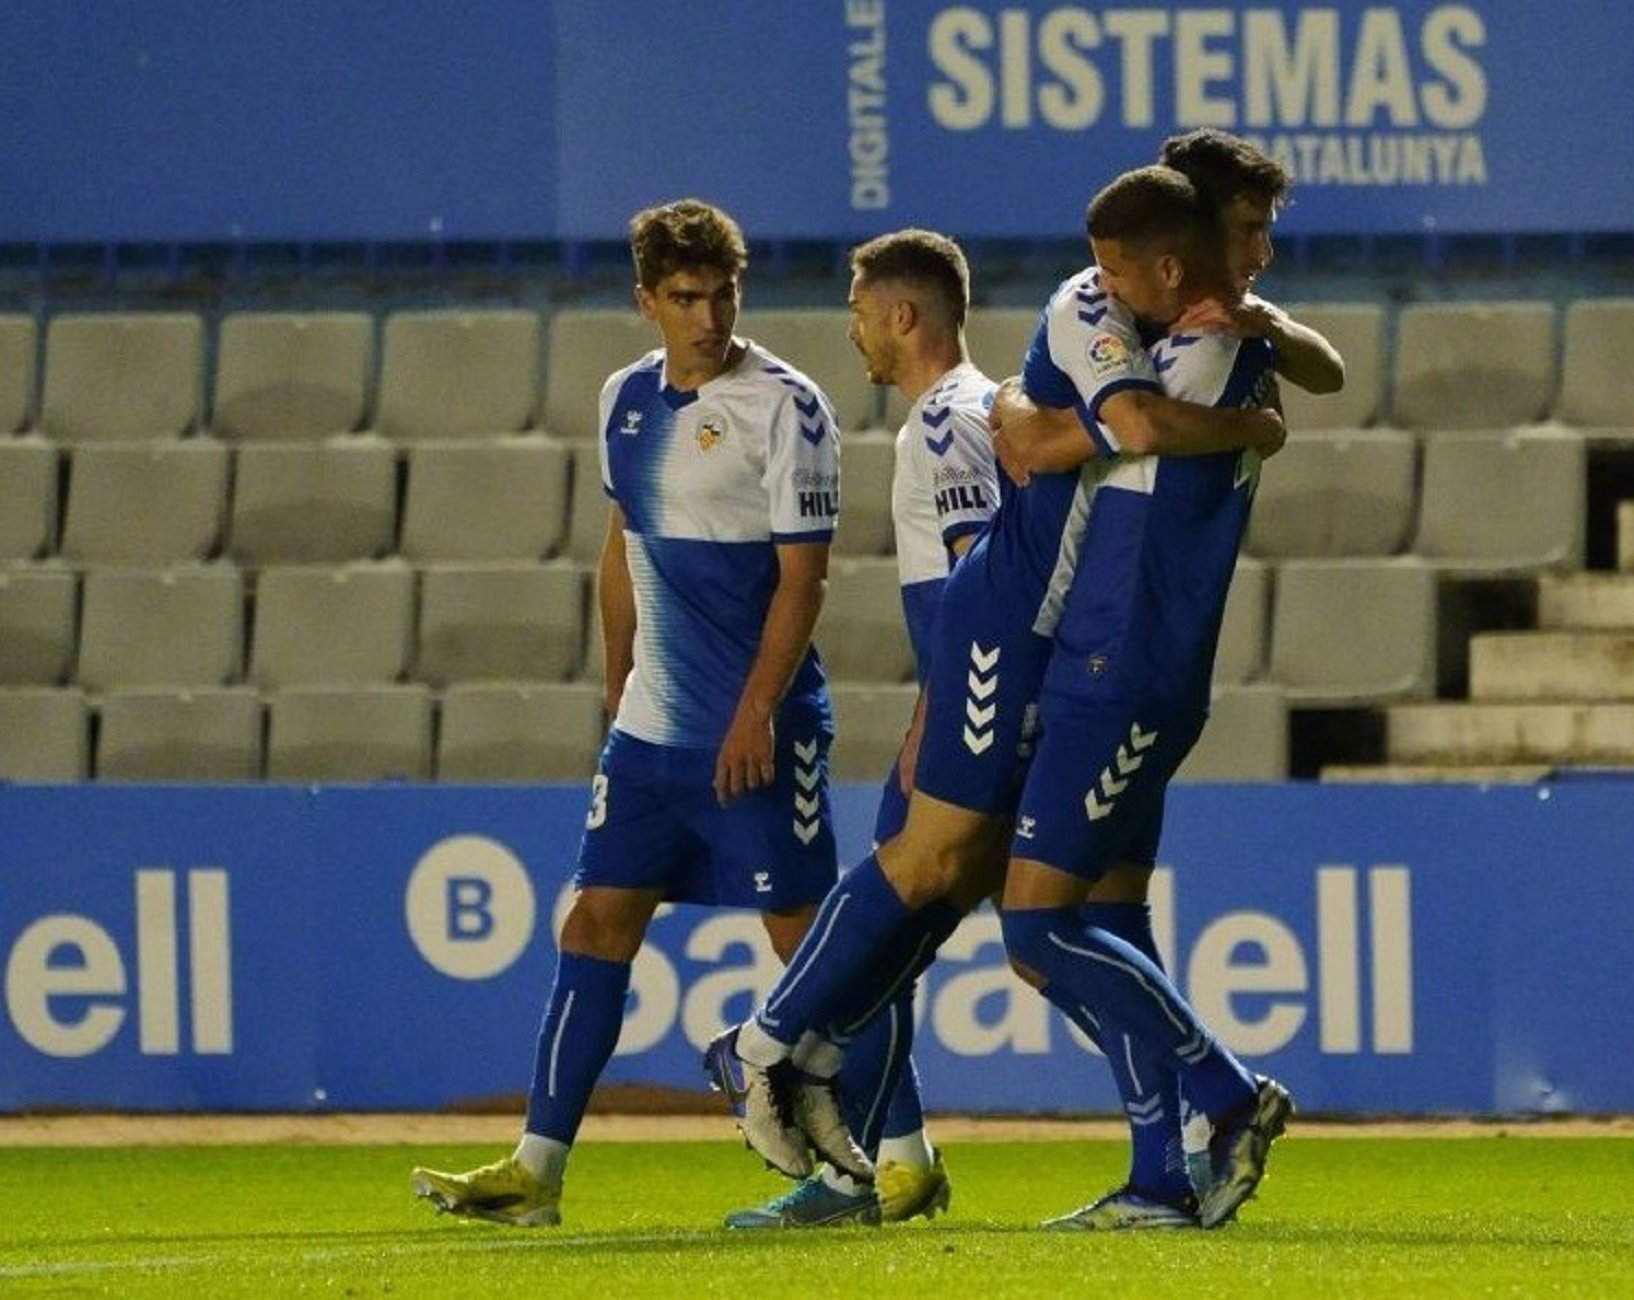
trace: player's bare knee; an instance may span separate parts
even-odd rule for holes
[[[632,891],[591,890],[580,893],[564,921],[560,942],[563,951],[615,962],[628,962],[633,960],[643,941],[652,910],[642,899],[607,897]]]
[[[763,924],[776,955],[786,965],[791,959],[809,928],[817,909],[814,904],[783,911],[768,911],[761,914]]]

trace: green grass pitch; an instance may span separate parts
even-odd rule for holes
[[[881,1229],[732,1233],[717,1227],[722,1215],[786,1187],[731,1142],[581,1143],[569,1174],[562,1229],[521,1230],[458,1222],[410,1199],[407,1170],[416,1162],[463,1169],[499,1154],[493,1147],[313,1146],[0,1149],[0,1295],[230,1296],[689,1297],[907,1296],[966,1297],[1132,1296],[1634,1296],[1634,1141],[1615,1138],[1337,1138],[1296,1134],[1277,1146],[1267,1182],[1236,1223],[1218,1231],[1107,1235],[1038,1233],[1038,1220],[1068,1210],[1115,1182],[1124,1158],[1119,1142],[970,1142],[946,1149],[955,1192],[950,1216]]]

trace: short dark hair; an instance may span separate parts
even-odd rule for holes
[[[1187,175],[1210,206],[1220,211],[1241,195],[1279,208],[1287,202],[1293,176],[1280,163],[1246,139],[1216,128],[1201,128],[1165,139],[1160,152],[1160,162]]]
[[[854,248],[849,256],[852,271],[871,281],[895,280],[927,288],[939,299],[950,320],[959,327],[964,324],[969,303],[970,277],[967,259],[958,244],[946,236],[925,229],[908,228],[875,237]]]
[[[631,219],[629,227],[631,249],[639,285],[651,291],[667,276],[683,269],[712,268],[736,276],[749,264],[747,246],[740,227],[726,211],[697,199],[688,198],[642,210]]]
[[[1086,216],[1087,233],[1092,240],[1113,239],[1143,253],[1174,252],[1184,257],[1195,256],[1209,249],[1216,230],[1215,213],[1205,207],[1195,186],[1183,173],[1162,165],[1149,165],[1120,174],[1091,199]]]

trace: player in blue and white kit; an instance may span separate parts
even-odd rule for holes
[[[969,298],[969,266],[956,243],[932,231],[910,229],[879,236],[852,250],[851,336],[874,384],[892,384],[912,403],[895,442],[892,513],[903,610],[921,685],[929,670],[934,619],[949,572],[987,522],[998,500],[998,479],[987,420],[994,384],[969,361],[963,333]],[[850,1046],[840,1089],[848,1126],[878,1170],[873,1188],[827,1166],[764,1206],[728,1216],[731,1227],[789,1227],[906,1219],[946,1208],[952,1191],[942,1157],[927,1140],[917,1080],[909,1054],[913,1035],[913,987],[904,989]],[[923,692],[908,737],[884,785],[875,830],[876,844],[892,839],[904,824],[923,722]]]
[[[1217,332],[1272,345],[1278,374],[1314,394],[1339,390],[1345,379],[1344,361],[1323,336],[1250,293],[1256,280],[1274,258],[1270,235],[1279,208],[1285,203],[1292,178],[1274,159],[1243,139],[1222,131],[1203,129],[1172,137],[1163,143],[1162,161],[1187,175],[1223,226],[1227,284],[1191,301],[1169,329],[1184,335]],[[1163,1061],[1144,1054],[1138,1039],[1104,1043],[1093,1025],[1080,1023],[1106,1050],[1130,1122],[1132,1164],[1125,1183],[1072,1213],[1052,1222],[1052,1226],[1100,1230],[1188,1227],[1197,1223],[1183,1166],[1179,1080]],[[1083,909],[1084,918],[1133,946],[1161,966],[1148,903],[1152,861],[1117,862],[1094,883]],[[1062,470],[1080,462],[1087,452],[1078,420],[1069,412],[1012,408],[1006,391],[999,402],[1002,413],[1023,422],[1006,426],[1029,431],[1033,445],[1025,463]],[[1163,378],[1168,392],[1178,372],[1172,365]]]
[[[602,484],[613,505],[597,579],[606,657],[606,703],[614,722],[596,774],[577,870],[578,893],[561,932],[555,980],[541,1026],[524,1132],[514,1155],[461,1175],[416,1168],[413,1188],[446,1212],[520,1226],[557,1224],[564,1169],[592,1088],[617,1044],[633,961],[655,909],[665,900],[759,909],[778,955],[790,955],[836,874],[825,761],[833,724],[822,669],[810,642],[822,603],[838,500],[839,453],[835,417],[825,397],[803,374],[734,331],[747,252],[737,224],[716,207],[685,200],[637,214],[630,226],[640,309],[658,326],[664,346],[610,376],[599,399]]]
[[[1085,1228],[1215,1226],[1229,1220],[1262,1178],[1269,1149],[1293,1108],[1286,1089],[1253,1075],[1205,1028],[1141,939],[1115,920],[1113,906],[1093,893],[1109,875],[1148,876],[1157,852],[1166,786],[1205,725],[1219,625],[1259,472],[1259,456],[1246,451],[1198,458],[1143,457],[1087,467],[1093,487],[1075,573],[1062,601],[1041,699],[1043,735],[1021,802],[1002,906],[1003,931],[1013,966],[1105,1047],[1131,1119],[1146,1119],[1159,1139],[1156,1163],[1142,1159],[1140,1126],[1131,1184],[1050,1225]],[[1091,206],[1091,236],[1104,284],[1146,320],[1174,319],[1197,294],[1164,263],[1165,246],[1150,237],[1153,208],[1198,203],[1197,187],[1172,169],[1157,166],[1119,178]],[[1275,348],[1265,339],[1173,332],[1151,350],[1169,393],[1227,406],[1263,406],[1275,400]],[[1163,1138],[1177,1125],[1179,1092],[1199,1115],[1200,1132],[1183,1164],[1165,1159]]]
[[[913,979],[964,914],[999,882],[1024,769],[1032,707],[1051,647],[1052,612],[1064,597],[1087,512],[1089,489],[1074,472],[1037,474],[1019,491],[1003,483],[1000,509],[948,579],[938,619],[928,690],[929,707],[915,784],[904,831],[841,880],[782,979],[751,1020],[712,1043],[705,1068],[733,1101],[746,1137],[774,1164],[791,1161],[811,1143],[826,1159],[862,1177],[869,1163],[834,1122],[822,1090],[843,1056],[839,1048],[902,981]],[[1163,397],[1132,315],[1104,289],[1093,269],[1069,280],[1051,301],[1026,364],[1027,386],[1041,401],[1070,400],[1108,454],[1164,452],[1183,455],[1281,445],[1281,420],[1260,410],[1216,410]],[[795,1123],[789,1126],[778,1114],[791,1096]]]

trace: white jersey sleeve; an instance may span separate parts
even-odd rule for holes
[[[787,392],[775,414],[769,432],[764,485],[770,501],[772,540],[777,543],[831,540],[838,523],[840,504],[840,448],[837,418],[826,396],[797,371],[775,364],[771,369]]]

